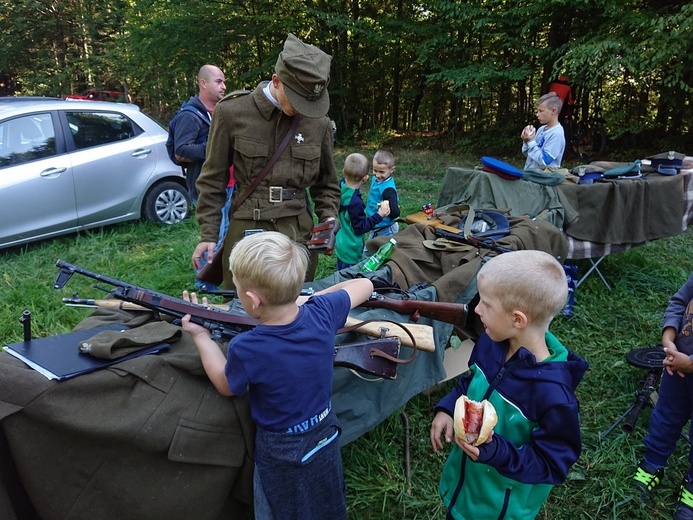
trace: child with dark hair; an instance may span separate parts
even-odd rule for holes
[[[674,451],[682,429],[693,416],[693,370],[693,272],[687,281],[669,301],[664,317],[662,336],[662,345],[666,356],[663,363],[665,370],[662,375],[657,402],[650,417],[648,434],[643,441],[646,449],[644,458],[638,466],[634,479],[643,501],[647,501],[662,479],[667,461]],[[679,497],[673,515],[674,520],[693,520],[693,446],[689,450],[689,469],[680,486]],[[693,421],[689,431],[689,436],[693,436]]]

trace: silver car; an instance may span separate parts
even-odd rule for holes
[[[138,106],[129,104],[37,98],[0,98],[0,249],[80,230],[143,217],[164,224],[175,224],[186,218],[190,211],[190,200],[182,170],[169,159],[165,146],[167,131],[140,110]]]

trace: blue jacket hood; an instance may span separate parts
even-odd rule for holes
[[[584,359],[567,349],[567,359],[561,363],[553,361],[546,361],[538,362],[533,354],[528,350],[524,348],[520,348],[516,354],[518,365],[512,369],[518,379],[531,380],[535,381],[538,380],[560,384],[565,386],[572,391],[576,389],[588,368],[588,364]],[[550,332],[548,337],[553,338]],[[513,362],[514,357],[509,363]]]

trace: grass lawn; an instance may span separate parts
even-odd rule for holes
[[[625,434],[619,426],[603,440],[602,434],[633,402],[647,371],[629,365],[624,355],[631,349],[659,344],[662,316],[669,298],[693,271],[693,237],[688,233],[607,257],[599,267],[613,288],[610,292],[596,275],[591,276],[576,290],[576,303],[573,317],[557,316],[551,330],[567,345],[590,362],[590,368],[577,391],[581,404],[583,453],[566,483],[555,487],[538,518],[547,519],[649,519],[670,518],[680,480],[687,468],[688,449],[681,440],[665,474],[663,485],[649,506],[643,508],[630,489],[630,480],[643,451],[642,443],[651,409],[642,410],[633,433]],[[104,275],[178,296],[184,288],[192,289],[193,275],[189,260],[198,238],[197,224],[192,219],[174,227],[161,227],[144,222],[127,223],[0,252],[0,345],[22,340],[22,327],[18,320],[25,309],[31,310],[34,337],[66,333],[90,311],[66,307],[60,301],[68,290],[55,291],[52,287],[56,275],[55,260],[59,258]],[[432,519],[445,518],[436,487],[445,456],[433,454],[428,437],[432,407],[452,383],[430,395],[420,394],[378,427],[343,449],[351,519]],[[396,177],[403,215],[419,211],[422,204],[436,201],[447,165],[466,166],[476,163],[453,155],[397,149],[398,161]],[[76,275],[67,287],[84,298],[98,298],[104,294],[92,286],[92,280]],[[406,474],[404,421],[401,412],[405,412],[410,428],[410,480]],[[334,271],[334,258],[322,258],[318,279]],[[348,153],[359,150],[337,150],[335,161],[339,167]],[[579,262],[581,274],[588,268],[588,260]],[[375,150],[364,150],[369,157]]]

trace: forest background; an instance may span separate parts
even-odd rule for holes
[[[144,110],[165,125],[181,103],[197,90],[195,74],[203,63],[213,63],[225,70],[228,91],[254,87],[259,80],[269,79],[286,35],[290,32],[333,55],[330,117],[336,121],[340,141],[407,134],[418,144],[504,156],[517,151],[520,128],[534,120],[534,103],[557,75],[566,74],[574,85],[580,118],[603,118],[609,138],[609,158],[626,160],[633,154],[675,149],[691,154],[693,110],[693,4],[688,1],[642,0],[473,0],[465,2],[450,0],[355,0],[331,2],[324,0],[130,0],[94,1],[0,0],[0,95],[60,96],[92,88],[126,91]]]

